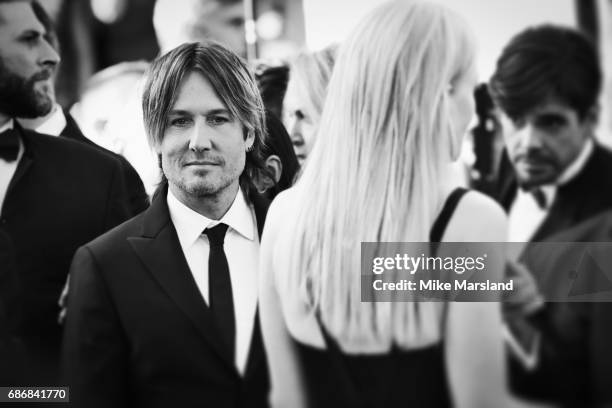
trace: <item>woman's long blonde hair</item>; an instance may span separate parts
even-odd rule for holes
[[[443,199],[438,188],[442,165],[450,160],[450,146],[454,142],[448,104],[448,91],[452,83],[469,69],[474,59],[473,39],[464,21],[453,12],[439,5],[427,2],[394,1],[380,6],[363,20],[341,47],[329,87],[320,127],[321,136],[294,191],[298,195],[295,224],[286,230],[294,236],[290,257],[291,265],[283,279],[291,288],[299,287],[299,293],[307,304],[320,311],[326,326],[341,343],[358,347],[373,343],[390,345],[394,342],[404,347],[419,347],[440,338],[440,305],[407,302],[387,303],[361,303],[360,242],[428,242],[431,227]]]

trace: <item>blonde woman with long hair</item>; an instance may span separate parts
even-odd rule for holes
[[[274,407],[329,406],[499,407],[505,395],[500,303],[414,302],[361,303],[360,242],[392,242],[463,241],[502,242],[506,236],[506,220],[501,207],[479,193],[450,188],[439,180],[444,165],[457,158],[462,138],[474,111],[472,92],[476,83],[474,39],[464,21],[452,11],[430,2],[396,1],[382,5],[364,19],[341,48],[331,81],[320,127],[321,135],[296,186],[276,197],[268,214],[260,255],[260,317],[272,381],[271,403]],[[502,281],[502,258],[494,256],[495,261],[487,264],[488,278]]]

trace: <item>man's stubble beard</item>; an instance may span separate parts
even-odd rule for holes
[[[189,185],[182,180],[180,180],[176,183],[179,188],[187,194],[193,197],[201,199],[206,198],[214,197],[226,189],[233,184],[234,180],[229,179],[223,179],[218,183],[214,184],[198,182],[199,183],[192,183]]]
[[[182,191],[193,198],[202,199],[217,197],[236,182],[238,182],[241,174],[235,167],[230,174],[224,173],[214,180],[206,180],[206,177],[199,178],[190,183],[184,178],[180,176],[175,178],[173,177],[168,177],[169,182],[174,184]]]

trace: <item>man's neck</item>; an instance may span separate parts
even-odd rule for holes
[[[26,129],[36,130],[40,126],[47,121],[56,113],[57,109],[60,109],[58,105],[54,105],[52,109],[46,115],[33,118],[17,118],[18,122]]]
[[[173,195],[182,203],[191,209],[208,218],[214,220],[219,220],[225,215],[233,203],[239,191],[239,184],[236,179],[236,182],[218,193],[205,196],[196,196],[190,195],[169,182],[169,188]]]

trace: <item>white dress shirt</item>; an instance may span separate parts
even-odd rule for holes
[[[23,142],[20,139],[19,144],[19,149],[17,159],[13,161],[7,161],[0,157],[0,214],[2,214],[2,210],[5,198],[7,193],[8,187],[16,171],[19,162],[24,152]],[[13,118],[11,119],[6,123],[0,127],[0,133],[14,128]]]
[[[259,255],[259,241],[254,210],[247,204],[241,189],[226,214],[218,221],[209,219],[184,205],[169,190],[167,198],[170,216],[177,232],[179,241],[189,267],[200,292],[207,304],[209,299],[209,273],[208,268],[209,246],[208,237],[202,232],[207,228],[223,223],[229,225],[224,242],[224,249],[228,263],[233,296],[236,328],[236,342],[235,363],[239,373],[244,374],[248,357],[253,330],[257,303],[257,291]]]
[[[59,136],[66,126],[67,122],[65,116],[61,107],[56,104],[53,109],[51,113],[47,116],[46,120],[35,128],[34,129],[36,132],[48,135]]]
[[[529,242],[533,236],[549,213],[550,208],[556,197],[558,186],[566,184],[577,176],[586,164],[592,153],[594,148],[594,142],[589,138],[585,143],[584,147],[574,161],[568,166],[555,183],[538,187],[542,190],[546,199],[546,205],[542,208],[537,202],[532,193],[523,190],[519,188],[516,196],[510,208],[509,217],[509,242]]]

